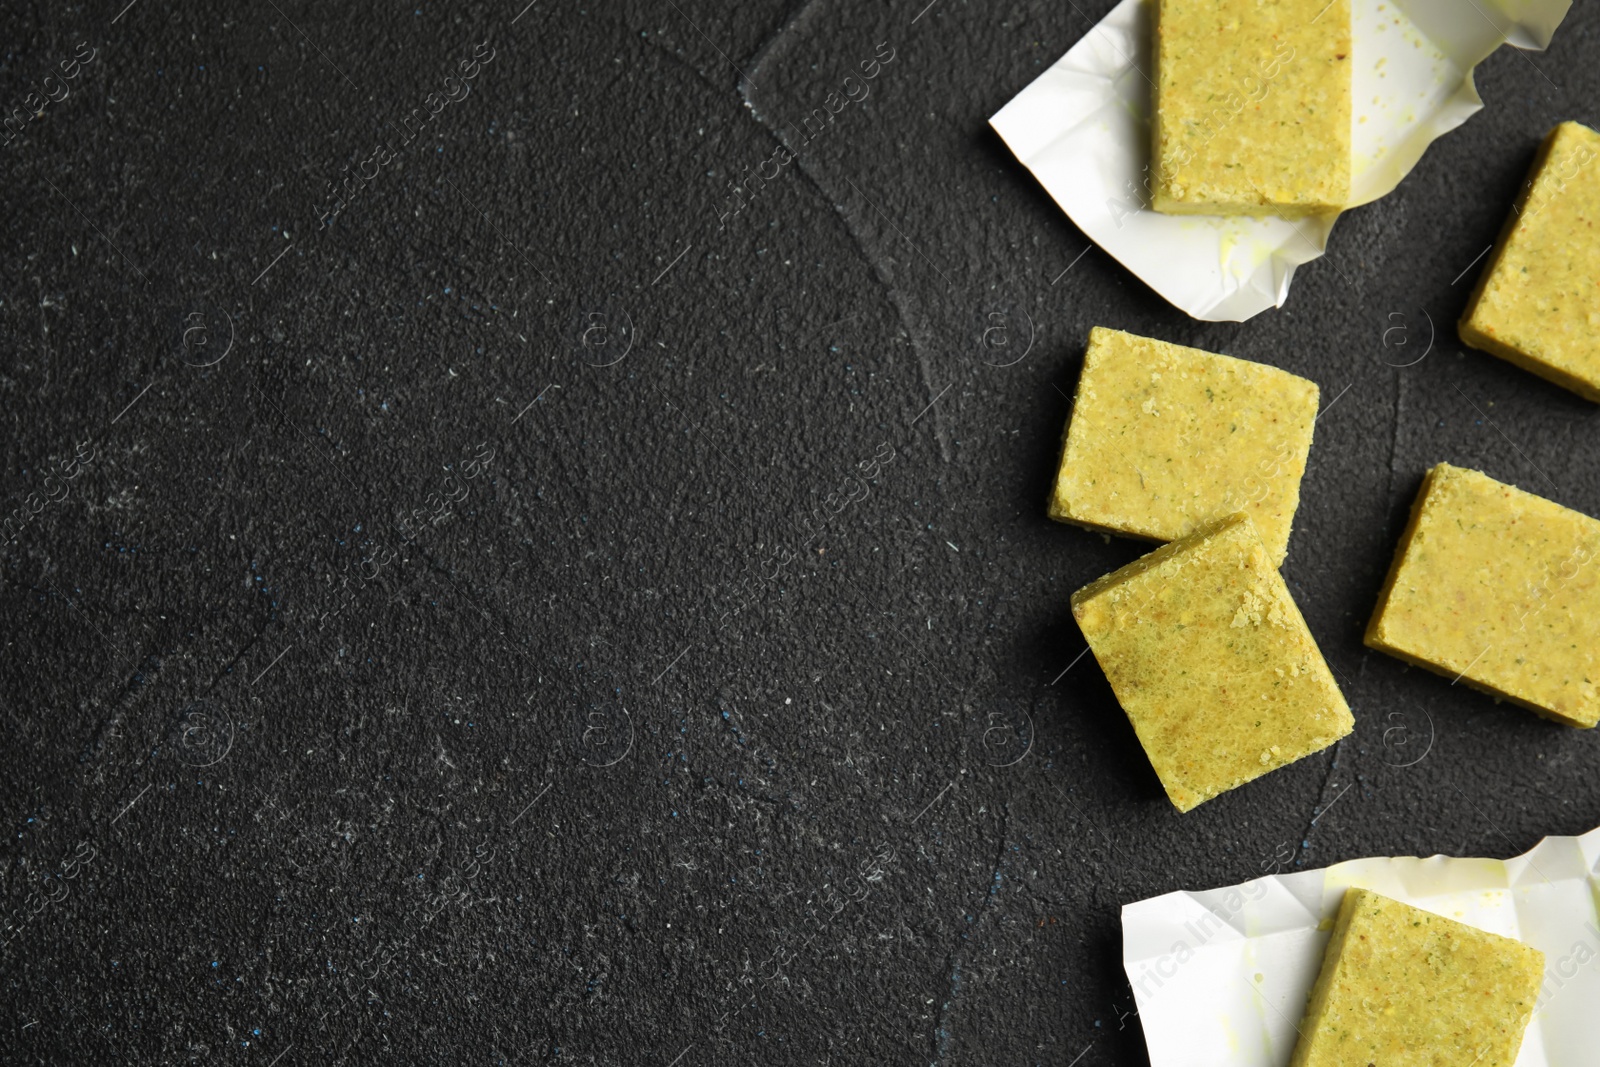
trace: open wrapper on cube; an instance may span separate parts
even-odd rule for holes
[[[1202,321],[1242,321],[1285,302],[1295,267],[1323,255],[1336,215],[1297,219],[1162,215],[1150,209],[1149,175],[1153,0],[1124,0],[1051,67],[990,119],[993,128],[1084,233],[1174,305]],[[1356,207],[1392,192],[1434,139],[1454,129],[1484,105],[1472,84],[1472,69],[1503,44],[1543,50],[1571,6],[1568,0],[1353,0],[1352,204]]]
[[[1232,887],[1201,892],[1174,892],[1123,907],[1124,961],[1153,1067],[1286,1067],[1298,1037],[1296,1030],[1322,963],[1332,925],[1347,887],[1360,886],[1472,926],[1526,942],[1546,955],[1545,978],[1516,1063],[1518,1067],[1593,1067],[1596,1004],[1600,1002],[1600,828],[1579,837],[1549,837],[1525,855],[1506,860],[1431,857],[1367,858],[1319,869],[1268,876]]]

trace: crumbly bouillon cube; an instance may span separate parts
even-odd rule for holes
[[[1239,513],[1169,544],[1079,590],[1072,598],[1072,611],[1173,804],[1182,811],[1334,743],[1353,729],[1352,715],[1285,584],[1247,514]]]
[[[1242,509],[1250,514],[1276,565],[1284,560],[1318,410],[1319,392],[1316,383],[1270,366],[1098,327],[1091,332],[1072,414],[1065,431],[1058,471],[1047,509],[1052,519],[1110,532],[1166,542]]]

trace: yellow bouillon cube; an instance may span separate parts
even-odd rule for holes
[[[1269,366],[1097,327],[1091,332],[1073,411],[1064,436],[1058,473],[1047,508],[1050,518],[1110,532],[1166,542],[1237,511],[1249,512],[1276,565],[1284,560],[1318,409],[1319,389],[1313,382]]]
[[[1479,1067],[1513,1067],[1543,979],[1544,955],[1527,944],[1454,921],[1360,888],[1347,889],[1303,1022],[1290,1067],[1439,1067],[1446,1064]]]
[[[1600,521],[1468,469],[1440,463],[1427,473],[1365,637],[1366,645],[1465,683],[1571,726],[1594,727],[1600,714]]]
[[[1177,214],[1304,216],[1337,212],[1351,196],[1352,52],[1350,0],[1157,0],[1152,130],[1152,205],[1156,211]]]
[[[1458,327],[1462,340],[1595,401],[1600,401],[1600,133],[1572,121],[1557,126],[1547,137],[1533,167],[1528,184],[1505,227]]]
[[[1239,513],[1169,544],[1079,590],[1072,598],[1072,612],[1173,804],[1182,811],[1330,745],[1353,730],[1352,715],[1285,584],[1247,514]]]

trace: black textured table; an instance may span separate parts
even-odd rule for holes
[[[1372,854],[1508,855],[1600,824],[1596,735],[1556,726],[1363,648],[1359,638],[1423,470],[1446,459],[1600,515],[1600,417],[1594,405],[1459,343],[1452,325],[1541,137],[1558,119],[1598,120],[1600,14],[1579,5],[1547,54],[1497,53],[1478,73],[1488,109],[1432,148],[1397,193],[1340,221],[1328,256],[1302,269],[1286,307],[1242,324],[1199,324],[1172,309],[1077,232],[986,127],[986,118],[1078,39],[1109,3],[506,2],[491,6],[17,2],[4,11],[3,421],[4,816],[1,1059],[8,1063],[1144,1064],[1146,1054],[1120,958],[1119,907],[1150,895]],[[1180,816],[1167,801],[1068,613],[1070,591],[1147,549],[1047,522],[1042,505],[1088,328],[1098,323],[1261,361],[1317,380],[1324,399],[1285,575],[1358,717],[1341,744]]]

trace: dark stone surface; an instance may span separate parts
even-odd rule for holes
[[[5,508],[29,517],[0,557],[4,637],[3,1058],[8,1063],[1142,1064],[1146,1056],[1120,960],[1119,906],[1150,895],[1374,853],[1508,855],[1600,823],[1596,735],[1558,727],[1363,649],[1359,636],[1422,471],[1447,458],[1600,515],[1596,408],[1456,341],[1452,324],[1542,133],[1563,118],[1596,121],[1598,13],[1579,5],[1547,55],[1497,54],[1477,78],[1490,108],[1433,148],[1398,193],[1341,221],[1328,257],[1303,269],[1287,307],[1240,326],[1190,322],[1087,243],[987,130],[986,118],[1073,42],[1110,4],[902,2],[537,4],[232,5],[9,3],[0,86],[9,113],[67,60],[77,74],[5,150],[0,302]],[[1320,382],[1325,402],[1285,574],[1357,713],[1357,732],[1339,746],[1180,816],[1167,803],[1069,616],[1068,593],[1145,549],[1046,522],[1041,502],[1087,330],[1100,323],[1283,366]],[[728,185],[783,146],[794,154],[740,211]],[[404,134],[484,41],[470,93]],[[318,223],[344,167],[372,178],[328,228]],[[870,95],[804,127],[866,62]],[[73,482],[44,479],[80,447],[92,458]],[[982,344],[996,322],[1011,329],[1006,349]],[[26,500],[68,487],[34,516]]]

